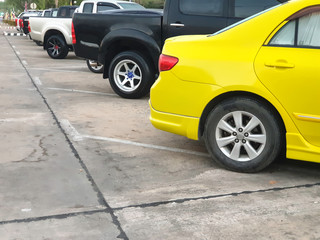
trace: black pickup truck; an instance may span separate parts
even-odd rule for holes
[[[104,69],[103,78],[109,78],[110,84],[115,92],[120,96],[126,98],[139,98],[144,96],[148,93],[158,74],[158,60],[163,44],[167,38],[179,35],[202,34],[208,34],[213,33],[244,18],[278,4],[287,0],[170,0],[166,0],[163,12],[148,10],[139,11],[119,10],[106,12],[102,14],[88,14],[78,13],[74,14],[72,29],[74,51],[76,55],[83,58],[95,60],[104,65]]]

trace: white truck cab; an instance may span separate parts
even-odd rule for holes
[[[78,10],[76,11],[79,13],[100,13],[106,11],[120,9],[134,9],[138,10],[145,9],[144,7],[136,3],[132,2],[115,0],[84,0],[80,5]]]

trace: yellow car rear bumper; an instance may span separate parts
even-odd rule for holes
[[[152,106],[152,104],[150,100],[149,102],[151,115],[150,113],[150,120],[154,127],[158,128],[158,129],[187,137],[191,139],[197,140],[199,139],[198,135],[199,123],[200,119],[198,118],[179,115],[162,112],[156,111]]]

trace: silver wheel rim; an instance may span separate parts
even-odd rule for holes
[[[102,65],[96,61],[92,60],[89,60],[89,64],[91,68],[97,71],[101,70],[103,67],[103,65]]]
[[[249,161],[254,159],[258,157],[262,152],[266,145],[267,140],[265,128],[261,121],[257,117],[250,113],[243,111],[234,111],[224,116],[219,122],[216,129],[216,138],[217,144],[220,149],[224,155],[233,160],[241,162]]]
[[[54,38],[48,42],[49,46],[48,49],[50,52],[52,56],[58,56],[60,54],[61,50],[61,45],[60,41]]]
[[[114,73],[114,78],[115,82],[119,89],[120,89],[125,92],[132,92],[136,90],[140,85],[142,80],[142,73],[140,68],[134,61],[128,60],[122,60],[115,66]]]

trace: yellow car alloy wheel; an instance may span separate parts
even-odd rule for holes
[[[278,117],[270,107],[265,104],[254,99],[243,97],[236,97],[223,101],[216,106],[210,113],[205,126],[204,139],[207,147],[213,158],[216,162],[233,171],[246,172],[256,172],[261,170],[270,164],[280,153],[285,143],[284,133],[281,122],[278,121]]]

